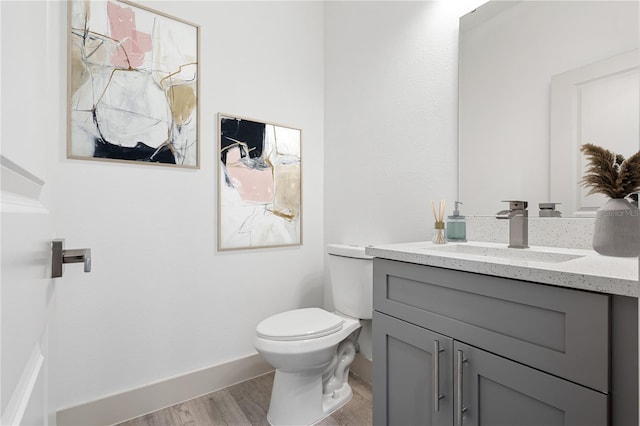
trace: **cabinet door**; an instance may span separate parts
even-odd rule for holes
[[[451,425],[453,412],[452,351],[453,343],[452,339],[375,311],[373,315],[373,357],[375,364],[373,375],[373,424],[398,426],[405,425]]]
[[[585,426],[602,426],[608,424],[608,403],[606,395],[590,389],[456,341],[454,345],[454,367],[456,379],[454,385],[457,403],[461,393],[462,420],[460,424],[460,407],[455,405],[455,425],[530,426],[537,425],[551,426],[560,425]]]
[[[375,258],[374,263],[374,309],[513,360],[605,393],[609,393],[610,359],[609,353],[610,331],[610,297],[606,295],[504,278]]]

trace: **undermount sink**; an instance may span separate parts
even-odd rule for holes
[[[517,260],[550,263],[559,263],[583,257],[582,255],[544,251],[537,251],[529,249],[519,249],[503,247],[494,247],[460,244],[449,244],[441,246],[432,246],[425,249],[432,251],[450,253],[454,253],[477,256]]]

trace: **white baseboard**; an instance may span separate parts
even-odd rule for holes
[[[106,426],[115,424],[159,410],[221,389],[248,380],[274,370],[258,353],[250,356],[151,384],[72,407],[59,410],[57,414],[57,426]]]
[[[59,410],[57,416],[57,426],[107,426],[117,424],[227,387],[253,378],[272,371],[273,367],[266,363],[258,353],[247,357],[207,368],[131,390],[112,395],[98,400]],[[372,378],[372,361],[357,353],[349,370],[371,384]]]

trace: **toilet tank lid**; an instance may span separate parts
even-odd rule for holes
[[[352,245],[338,244],[329,244],[327,250],[329,255],[334,255],[346,257],[366,259],[373,259],[373,256],[365,255],[365,246]]]
[[[264,320],[258,324],[256,330],[259,337],[271,340],[287,341],[312,339],[329,335],[341,330],[344,322],[344,319],[334,314],[319,308],[301,308],[276,314]]]

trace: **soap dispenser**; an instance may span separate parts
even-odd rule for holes
[[[466,242],[466,223],[465,216],[461,216],[459,210],[459,205],[464,203],[455,200],[455,207],[452,215],[448,216],[447,223],[447,241],[454,242]]]

